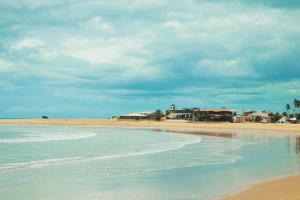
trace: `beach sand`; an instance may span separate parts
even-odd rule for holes
[[[61,125],[92,125],[115,126],[122,126],[145,127],[165,127],[188,128],[194,128],[213,129],[236,130],[252,130],[275,131],[284,133],[287,132],[295,132],[300,133],[300,124],[272,124],[250,123],[208,123],[202,122],[194,123],[182,121],[131,121],[127,120],[107,119],[9,119],[7,120],[5,119],[0,120],[0,124],[38,124]]]
[[[269,124],[247,123],[195,123],[180,121],[163,121],[159,122],[155,121],[129,121],[113,119],[103,119],[105,120],[97,119],[21,119],[5,120],[0,120],[0,124],[38,124],[61,125],[90,125],[113,126],[151,127],[157,129],[157,131],[161,131],[164,126],[169,132],[193,134],[201,134],[225,137],[233,137],[228,132],[234,132],[233,134],[245,131],[251,132],[256,134],[262,132],[267,132],[281,134],[300,134],[300,124]],[[288,177],[257,184],[245,191],[223,199],[225,200],[296,200],[300,200],[300,174]],[[198,128],[203,130],[195,131],[190,131],[174,129],[175,128]]]
[[[257,184],[251,187],[245,191],[234,195],[223,199],[224,200],[300,200],[300,175],[294,175],[292,176],[291,176],[266,182]]]

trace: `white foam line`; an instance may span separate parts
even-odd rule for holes
[[[183,148],[187,145],[195,144],[201,142],[201,138],[199,137],[191,141],[178,144],[177,144],[173,147],[166,148],[157,150],[153,150],[123,154],[110,155],[104,156],[84,157],[79,156],[77,157],[62,158],[56,159],[50,159],[34,161],[6,164],[0,165],[0,171],[2,170],[6,171],[7,170],[16,170],[29,168],[33,168],[47,166],[52,164],[56,164],[69,162],[84,161],[105,160],[120,158],[138,156],[153,154],[169,151],[176,150]]]
[[[55,141],[70,140],[74,140],[87,138],[92,137],[96,135],[96,133],[87,133],[73,134],[69,134],[65,133],[63,134],[39,134],[41,135],[35,134],[28,134],[24,136],[26,137],[18,138],[4,139],[0,139],[0,143],[12,144],[17,143],[25,143],[42,142]]]
[[[195,144],[201,142],[201,138],[199,137],[192,141],[188,142],[181,143],[176,145],[177,146],[165,148],[163,149],[153,150],[138,152],[136,152],[124,154],[111,155],[105,156],[99,156],[90,158],[87,160],[105,160],[118,158],[129,157],[139,156],[153,154],[169,151],[177,150],[183,148],[188,145]]]
[[[4,170],[17,169],[21,168],[36,167],[40,167],[45,166],[51,164],[63,162],[68,161],[73,161],[82,159],[83,158],[79,156],[77,157],[62,158],[52,159],[48,159],[35,161],[23,162],[18,163],[4,164],[0,166],[0,170]]]

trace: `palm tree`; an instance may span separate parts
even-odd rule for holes
[[[299,109],[300,107],[300,100],[296,99],[294,99],[293,103],[295,108]]]
[[[154,114],[154,117],[156,121],[161,121],[161,119],[163,116],[163,115],[160,109],[157,109]]]
[[[290,104],[286,104],[285,108],[288,113],[289,113],[289,112],[291,108]]]

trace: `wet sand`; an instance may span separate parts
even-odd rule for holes
[[[300,200],[300,175],[295,175],[287,177],[278,179],[262,183],[257,184],[242,192],[229,197],[222,199],[225,200]]]
[[[236,136],[236,134],[234,133],[228,133],[218,132],[208,131],[192,130],[187,130],[171,129],[156,129],[154,130],[160,132],[160,131],[172,133],[182,134],[186,134],[201,135],[211,136],[227,138],[235,138]]]

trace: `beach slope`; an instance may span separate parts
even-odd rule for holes
[[[121,126],[144,127],[165,127],[188,128],[216,129],[239,130],[249,130],[278,131],[283,133],[286,132],[296,132],[300,133],[300,124],[272,124],[250,123],[238,123],[212,122],[208,123],[204,122],[197,122],[175,121],[151,121],[147,120],[143,121],[135,121],[133,120],[129,121],[125,120],[109,119],[6,119],[0,120],[0,124],[37,124],[60,125],[89,125],[112,126]]]
[[[291,176],[266,182],[257,184],[251,187],[245,191],[229,197],[222,199],[225,200],[299,200],[300,198],[300,175],[293,175],[295,176]]]

